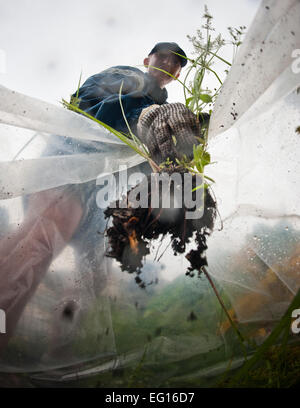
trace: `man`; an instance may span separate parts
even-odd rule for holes
[[[103,211],[96,207],[96,185],[94,181],[79,185],[69,185],[30,195],[25,204],[25,222],[0,241],[0,307],[7,312],[7,333],[0,338],[0,349],[4,347],[12,334],[22,311],[55,257],[69,244],[75,248],[76,264],[84,279],[96,279],[91,289],[98,293],[103,287],[103,276],[99,270],[104,257],[103,234],[104,219]],[[119,92],[123,81],[122,101],[129,124],[136,130],[138,121],[142,111],[152,105],[164,105],[168,97],[164,86],[174,79],[158,69],[165,70],[177,78],[186,62],[185,58],[176,56],[173,51],[185,56],[184,52],[174,43],[158,43],[144,60],[144,64],[148,67],[148,72],[144,73],[136,68],[120,66],[111,68],[89,78],[79,90],[80,107],[102,121],[121,131],[128,132],[119,104]],[[101,142],[82,142],[53,136],[54,143],[46,148],[42,156],[90,152],[96,152],[106,146]],[[142,166],[149,173],[148,163],[144,163],[137,171],[143,171]],[[13,257],[7,256],[13,252]],[[91,273],[85,273],[87,268]]]
[[[71,102],[75,103],[79,108],[93,116],[100,121],[121,132],[129,133],[120,104],[120,99],[130,129],[147,146],[151,156],[161,162],[168,157],[174,159],[183,155],[191,153],[193,144],[198,143],[194,136],[199,136],[200,132],[199,126],[194,115],[183,104],[176,104],[166,105],[168,96],[165,86],[179,77],[181,70],[187,63],[186,53],[174,42],[160,42],[155,45],[143,62],[148,71],[145,73],[135,67],[125,66],[118,66],[112,67],[90,77],[85,82],[71,97]],[[75,142],[70,138],[65,138],[62,146],[58,147],[58,142],[62,142],[62,138],[55,141],[54,149],[68,153],[90,153],[99,151],[100,144],[96,142]],[[53,148],[49,145],[44,154],[48,155],[53,154]],[[148,162],[140,166],[140,172],[144,169],[150,169]],[[172,141],[174,135],[179,142],[176,148]],[[205,113],[202,120],[207,118]],[[150,112],[151,107],[156,109]]]
[[[136,68],[128,66],[115,66],[90,77],[81,87],[78,93],[79,103],[79,107],[99,120],[119,131],[128,133],[128,129],[124,120],[119,101],[119,96],[122,84],[122,95],[121,99],[127,121],[132,129],[133,133],[136,133],[136,126],[140,115],[143,109],[155,104],[165,104],[168,96],[165,86],[179,76],[182,68],[187,62],[185,52],[175,43],[169,43],[163,42],[155,45],[155,46],[144,60],[144,64],[147,69],[146,74]],[[77,97],[76,92],[71,97]],[[175,53],[182,55],[183,57],[178,56]],[[168,72],[169,75],[161,70]]]
[[[149,118],[148,107],[171,106],[165,103],[168,95],[165,86],[179,76],[182,68],[187,63],[185,52],[175,43],[160,42],[155,46],[144,60],[144,64],[147,69],[146,73],[136,68],[128,66],[120,66],[112,67],[90,77],[85,82],[70,98],[76,98],[80,108],[104,123],[119,131],[129,133],[120,105],[120,90],[122,83],[122,103],[128,123],[134,133],[138,134],[138,124],[145,124]],[[69,244],[75,249],[76,264],[81,268],[95,265],[95,271],[103,255],[104,248],[102,244],[104,230],[107,222],[104,218],[103,210],[97,207],[96,196],[101,187],[93,180],[85,183],[71,185],[66,188],[66,195],[76,197],[82,210],[82,216],[79,224]],[[43,153],[43,157],[60,154],[70,154],[95,153],[101,151],[106,151],[108,156],[112,147],[97,141],[81,141],[66,137],[53,137]],[[156,141],[154,137],[149,144],[144,125],[141,137],[150,150],[150,154],[155,154],[159,148],[160,140]],[[148,175],[152,170],[147,161],[137,166],[127,169],[127,176],[137,172]],[[95,285],[99,290],[103,287],[104,281],[101,277]],[[118,184],[118,178],[122,176],[122,171],[114,175]],[[168,146],[166,151],[169,156],[172,149]],[[142,111],[144,116],[141,122],[139,121]],[[172,140],[171,136],[167,134],[167,140]],[[166,132],[163,132],[162,138],[166,137]],[[161,70],[168,72],[171,76]],[[182,55],[181,57],[174,53]]]

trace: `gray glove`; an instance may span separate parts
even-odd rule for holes
[[[152,159],[158,164],[162,163],[168,158],[174,162],[176,157],[180,160],[185,153],[191,160],[193,156],[193,145],[200,144],[196,137],[200,137],[201,124],[197,121],[197,117],[181,103],[171,103],[173,104],[155,105],[151,106],[143,110],[139,118],[138,125],[138,135],[141,140],[148,148]],[[210,116],[204,113],[206,121]]]

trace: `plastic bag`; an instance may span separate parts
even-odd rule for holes
[[[133,275],[121,271],[117,262],[105,256],[107,244],[104,234],[107,220],[97,205],[96,197],[101,185],[99,176],[119,171],[119,165],[127,165],[129,174],[139,171],[149,175],[150,166],[115,137],[79,115],[0,87],[0,136],[3,148],[0,165],[0,235],[0,308],[6,311],[7,334],[0,334],[0,372],[28,372],[34,379],[64,382],[101,372],[101,384],[170,386],[209,384],[209,378],[223,372],[235,354],[232,368],[242,363],[239,341],[232,332],[212,289],[205,277],[191,278],[184,275],[188,263],[183,254],[174,258],[167,239],[154,244],[150,255],[145,260],[141,276],[147,284],[145,291],[138,288]],[[264,339],[283,312],[300,285],[299,208],[299,135],[294,131],[299,124],[300,77],[291,70],[293,49],[300,48],[299,18],[300,4],[296,1],[281,2],[269,1],[262,3],[218,99],[210,126],[210,151],[213,162],[208,173],[216,182],[213,188],[216,195],[221,219],[208,241],[208,270],[232,314],[258,342]],[[118,368],[128,368],[130,376],[111,376],[112,371],[123,375]]]

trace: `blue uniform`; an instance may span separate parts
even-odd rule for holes
[[[121,109],[119,99],[120,90],[122,84],[122,94],[121,99],[126,118],[133,132],[136,133],[136,125],[140,114],[143,109],[153,104],[162,104],[166,102],[168,94],[165,88],[161,89],[154,78],[136,68],[127,66],[117,66],[108,69],[98,74],[92,76],[80,87],[78,95],[80,101],[79,108],[85,111],[101,121],[122,132],[128,133],[128,129],[124,120]],[[75,92],[72,96],[76,96]]]

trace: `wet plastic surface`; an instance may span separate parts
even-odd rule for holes
[[[0,87],[0,138],[2,147],[0,169],[0,308],[6,312],[7,333],[0,335],[0,371],[10,373],[29,373],[37,379],[70,380],[93,374],[114,371],[121,367],[136,367],[142,359],[152,374],[151,381],[156,385],[173,378],[175,384],[188,378],[207,378],[225,370],[232,356],[236,356],[233,365],[241,364],[239,343],[229,326],[207,279],[184,276],[188,263],[184,256],[174,257],[167,240],[156,244],[144,264],[142,276],[148,285],[144,291],[135,283],[134,276],[121,271],[118,263],[104,256],[108,244],[103,233],[107,222],[96,202],[98,175],[119,170],[119,164],[127,164],[131,171],[150,172],[148,165],[114,137],[85,118],[71,112]],[[264,1],[242,47],[216,105],[210,128],[210,151],[213,162],[208,173],[216,182],[213,188],[223,223],[222,231],[220,220],[208,242],[208,269],[232,314],[243,325],[245,332],[259,343],[268,335],[273,325],[282,315],[300,285],[300,235],[299,134],[294,131],[300,124],[300,74],[292,71],[292,50],[300,47],[299,19],[300,3],[296,1],[280,2]],[[239,114],[233,122],[232,110]]]

